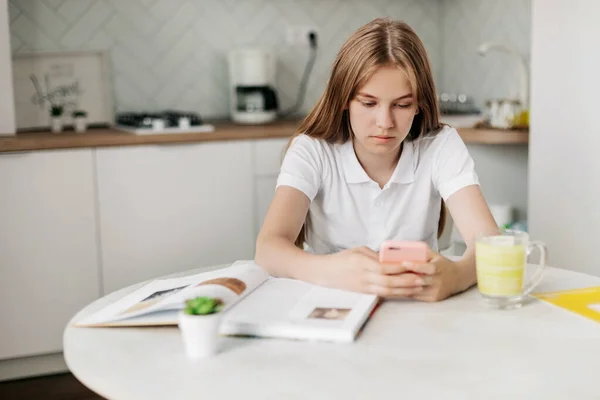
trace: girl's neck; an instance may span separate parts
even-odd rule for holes
[[[354,150],[358,160],[362,167],[370,178],[378,184],[380,188],[383,188],[385,184],[389,181],[398,163],[402,150],[402,144],[398,152],[386,154],[374,154],[367,151],[361,146],[357,142],[353,141]]]

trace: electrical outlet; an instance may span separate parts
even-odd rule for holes
[[[317,29],[313,26],[299,25],[292,25],[287,27],[286,38],[286,43],[291,46],[304,46],[308,47],[310,45],[309,38],[309,33],[313,32],[318,35]]]

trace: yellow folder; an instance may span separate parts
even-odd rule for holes
[[[531,294],[536,298],[585,317],[600,323],[600,286],[592,287],[571,290],[539,293]]]

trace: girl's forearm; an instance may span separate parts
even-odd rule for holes
[[[325,263],[327,256],[309,253],[297,247],[287,239],[282,237],[272,236],[257,239],[255,262],[269,272],[270,275],[279,277],[296,279],[312,283],[319,283],[319,277],[325,267]]]

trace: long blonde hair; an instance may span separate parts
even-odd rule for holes
[[[430,63],[423,43],[411,27],[404,22],[383,18],[378,18],[357,29],[342,46],[334,62],[325,90],[317,104],[302,122],[288,144],[288,147],[296,136],[303,134],[332,143],[344,143],[352,138],[353,134],[350,122],[348,106],[351,100],[377,69],[386,66],[396,66],[407,72],[413,92],[416,96],[419,111],[415,116],[406,140],[412,141],[424,135],[435,135],[441,128],[438,103]],[[443,230],[445,218],[445,207],[442,201],[440,220],[438,224],[438,237]],[[305,239],[305,224],[296,239],[296,246],[302,247]]]

